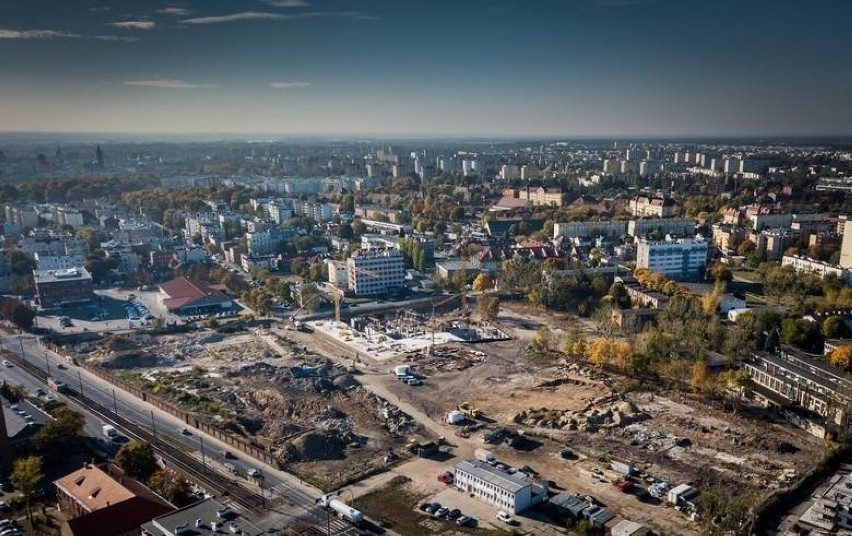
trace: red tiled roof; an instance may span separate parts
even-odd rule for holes
[[[215,304],[230,301],[230,298],[223,293],[221,289],[221,285],[211,285],[196,279],[193,279],[181,276],[159,286],[161,290],[170,297],[163,301],[167,309],[172,310],[190,305]]]

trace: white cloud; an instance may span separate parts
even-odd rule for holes
[[[264,12],[245,11],[245,12],[234,13],[226,15],[199,17],[182,20],[181,22],[191,24],[212,24],[251,20],[279,20],[285,17],[279,14]]]
[[[269,88],[282,89],[290,89],[303,88],[312,85],[308,82],[274,82],[269,84]]]
[[[131,42],[138,41],[137,38],[108,35],[84,35],[71,33],[62,31],[41,29],[29,30],[22,30],[0,29],[0,39],[17,40],[52,39],[88,39],[106,41],[116,41]]]
[[[176,7],[170,7],[158,10],[155,13],[175,16],[186,16],[190,14],[190,11],[187,9]]]
[[[264,0],[268,4],[277,7],[306,7],[310,5],[307,0]]]
[[[203,84],[191,83],[180,80],[164,79],[157,80],[124,81],[124,85],[128,86],[167,89],[204,89],[217,88],[221,86],[213,84]]]
[[[128,29],[149,30],[155,27],[156,23],[152,21],[122,21],[118,22],[108,23],[108,25],[118,28],[124,29]]]
[[[315,18],[334,17],[349,18],[355,20],[378,20],[377,17],[353,11],[331,12],[317,11],[313,12],[280,14],[278,13],[245,11],[247,12],[242,12],[218,16],[211,16],[192,18],[180,21],[189,24],[212,24],[251,20],[299,20]]]

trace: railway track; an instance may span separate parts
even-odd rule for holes
[[[170,468],[178,470],[189,479],[215,495],[229,497],[241,507],[255,511],[261,510],[266,504],[266,499],[246,488],[235,480],[206,467],[199,461],[183,450],[183,446],[171,444],[162,437],[157,436],[141,425],[118,414],[112,409],[84,395],[69,386],[63,394],[106,422],[112,424],[123,431],[129,436],[149,443]],[[44,370],[10,352],[4,352],[5,358],[46,384],[47,376]]]

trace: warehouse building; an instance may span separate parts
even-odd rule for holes
[[[524,473],[510,473],[492,466],[487,463],[476,460],[465,460],[456,464],[454,485],[461,490],[510,513],[520,512],[535,504],[542,502],[547,496],[547,485],[542,482],[531,482]]]

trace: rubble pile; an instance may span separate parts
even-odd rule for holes
[[[602,429],[612,429],[626,426],[650,418],[647,414],[639,410],[631,402],[623,400],[616,396],[610,396],[592,400],[584,407],[576,411],[566,410],[556,410],[544,408],[526,410],[515,415],[514,422],[533,427],[591,432],[595,432]]]
[[[641,424],[631,424],[620,429],[620,435],[629,440],[631,445],[647,451],[658,452],[676,447],[680,447],[685,449],[690,447],[692,443],[688,438],[664,432],[653,430],[649,427]]]
[[[432,354],[422,351],[412,352],[407,355],[407,360],[420,376],[429,376],[442,373],[462,371],[484,363],[486,359],[486,353],[466,348],[451,346],[439,346],[434,348]]]

